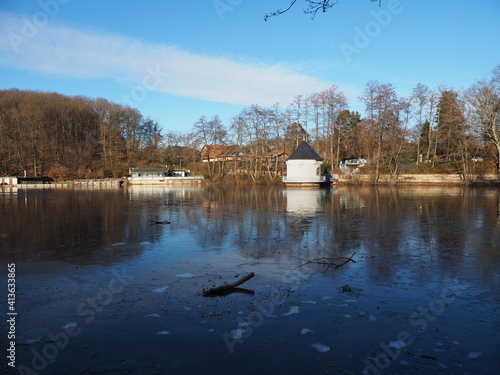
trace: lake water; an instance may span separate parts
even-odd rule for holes
[[[1,373],[86,374],[497,374],[500,362],[500,190],[491,188],[429,187],[396,188],[334,187],[328,190],[285,189],[274,187],[134,187],[103,190],[0,190],[1,314],[7,313],[7,265],[14,263],[16,272],[15,371],[2,355]],[[202,290],[234,281],[253,271],[255,275],[234,293],[212,297],[199,296]],[[1,329],[2,352],[8,352],[7,324]]]

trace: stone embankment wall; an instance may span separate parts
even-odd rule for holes
[[[461,185],[465,184],[490,185],[500,185],[500,175],[492,174],[471,175],[467,176],[456,174],[403,174],[395,176],[384,174],[379,176],[378,184],[399,184],[432,185]],[[374,175],[366,174],[355,174],[352,178],[348,179],[339,178],[338,183],[369,184],[374,183]]]

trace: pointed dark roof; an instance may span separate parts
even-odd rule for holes
[[[314,150],[307,142],[303,141],[295,150],[289,158],[288,160],[314,160],[321,161],[323,160]]]

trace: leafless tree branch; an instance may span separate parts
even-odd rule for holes
[[[278,10],[274,12],[266,14],[264,17],[265,22],[266,21],[271,17],[280,15],[287,12],[288,11],[294,6],[297,0],[293,0],[290,4],[289,7],[283,10]]]
[[[324,13],[330,8],[331,8],[339,2],[339,0],[323,0],[319,1],[309,0],[305,0],[308,4],[307,8],[303,10],[305,14],[310,14],[312,19],[314,19],[317,13],[320,11]],[[297,0],[292,0],[289,6],[285,9],[280,9],[276,11],[269,13],[264,16],[264,20],[267,21],[271,17],[278,16],[287,12],[296,4]],[[378,2],[381,7],[382,0],[368,0],[371,2]]]

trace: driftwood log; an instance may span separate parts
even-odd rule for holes
[[[207,296],[221,294],[228,291],[229,290],[234,289],[238,286],[242,284],[255,276],[256,275],[252,272],[232,283],[225,284],[221,286],[206,290],[203,290],[201,293],[202,296]]]

